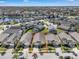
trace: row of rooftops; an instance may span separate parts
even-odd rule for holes
[[[63,42],[64,38],[68,40],[72,40],[74,42],[73,38],[71,36],[64,32],[60,33],[58,35]]]
[[[76,32],[73,32],[71,33],[69,32],[70,33],[62,32],[57,35],[50,33],[44,35],[43,33],[36,33],[36,34],[34,34],[34,37],[32,33],[30,33],[30,32],[26,33],[22,36],[21,40],[20,40],[20,42],[23,42],[25,44],[28,43],[28,45],[33,44],[31,42],[32,41],[32,37],[33,37],[33,43],[35,45],[39,44],[40,45],[40,44],[46,44],[46,41],[48,42],[48,44],[52,44],[52,45],[58,45],[62,43],[64,43],[65,44],[65,40],[64,39],[66,39],[66,44],[68,44],[71,47],[75,46],[76,43],[79,42],[79,33]],[[29,33],[30,33],[30,36],[29,36]],[[28,35],[29,37],[27,38]],[[27,34],[26,36],[25,34]],[[72,34],[71,36],[70,34]],[[76,34],[76,36],[74,36]],[[25,37],[25,39],[23,37]],[[72,33],[74,33],[72,34]],[[22,41],[22,40],[24,40]],[[74,35],[73,34],[74,34]],[[25,36],[24,35],[25,35]],[[78,37],[77,37],[78,36]],[[77,40],[77,41],[76,41]]]
[[[48,44],[55,44],[56,45],[61,44],[62,40],[64,43],[64,39],[63,38],[67,39],[66,40],[71,42],[72,40],[73,44],[76,44],[76,41],[68,34],[64,32],[60,33],[57,35],[50,33],[49,33],[45,35],[42,33],[38,33],[34,34],[34,37],[32,33],[28,32],[29,33],[26,33],[21,37],[20,42],[22,42],[22,43],[30,45],[32,40],[32,36],[33,38],[33,44],[37,43],[41,44],[45,44],[47,40]]]
[[[34,37],[32,33],[28,32],[29,33],[26,33],[21,37],[20,42],[22,42],[22,43],[30,45],[31,44],[31,40],[32,42],[35,46],[37,43],[40,44],[46,44],[46,40],[50,45],[52,42],[53,41],[57,42],[55,43],[60,43],[60,41],[58,37],[56,35],[49,33],[45,35],[42,33],[38,33],[34,34]],[[32,37],[33,37],[33,41],[32,41]]]
[[[68,32],[70,33],[63,32],[56,34],[58,35],[51,33],[44,34],[40,32],[33,34],[32,32],[28,32],[24,34],[21,36],[22,32],[23,31],[19,28],[12,27],[14,28],[10,28],[6,30],[1,34],[0,35],[0,43],[3,43],[7,45],[8,44],[13,44],[17,41],[15,40],[20,40],[20,42],[26,45],[29,45],[33,43],[34,44],[38,43],[39,44],[46,44],[46,40],[48,43],[49,44],[53,44],[57,45],[63,43],[65,44],[65,41],[67,45],[67,41],[69,43],[73,42],[71,43],[76,44],[76,42],[79,42],[79,33],[75,32]]]
[[[73,39],[68,33],[62,32],[63,33],[59,33],[58,35],[63,44],[68,46],[72,48],[75,47],[76,42],[77,41]]]

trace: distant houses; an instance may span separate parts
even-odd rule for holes
[[[71,21],[70,23],[67,19],[65,20],[60,21],[60,25],[58,26],[60,29],[67,30],[67,32],[70,28]]]
[[[68,47],[73,48],[75,47],[76,43],[79,43],[79,33],[75,32],[76,31],[78,30],[74,28],[76,27],[75,24],[76,26],[79,22],[79,13],[77,13],[79,10],[79,9],[75,8],[77,9],[74,8],[74,9],[71,7],[64,8],[60,7],[61,8],[56,7],[56,8],[49,7],[41,8],[42,7],[35,8],[37,7],[32,8],[26,7],[28,8],[22,7],[24,8],[20,7],[22,8],[17,7],[15,8],[16,7],[11,8],[7,7],[1,7],[0,10],[0,24],[3,26],[0,26],[3,31],[4,29],[4,32],[0,34],[0,45],[11,47],[12,47],[12,48],[17,46],[18,43],[20,43],[20,47],[24,48],[28,48],[32,46],[32,47],[36,48],[43,47],[47,46],[45,47],[50,48],[46,45],[53,47],[60,47],[61,43],[62,44]],[[19,23],[19,26],[18,26],[15,24]],[[19,57],[24,57],[22,56],[21,56]],[[63,31],[65,32],[62,32]]]

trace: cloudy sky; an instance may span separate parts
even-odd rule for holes
[[[0,6],[79,6],[79,0],[0,0]]]

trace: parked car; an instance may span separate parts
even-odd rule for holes
[[[59,56],[59,53],[58,52],[54,53],[58,56]]]
[[[73,52],[74,55],[77,56],[77,53]]]

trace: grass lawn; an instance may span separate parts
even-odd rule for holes
[[[57,28],[57,33],[59,33],[63,31],[64,30],[58,29]]]
[[[47,28],[45,28],[45,29],[41,31],[43,34],[44,32],[44,34],[49,32]]]
[[[28,32],[32,32],[32,29],[31,29],[29,30],[28,31]]]
[[[23,48],[20,48],[18,52],[22,52],[23,50]]]
[[[19,53],[14,53],[13,58],[14,59],[19,59],[18,56],[19,58]]]
[[[0,47],[0,53],[4,53],[7,49],[5,48]]]
[[[63,46],[64,45],[61,45],[61,49],[63,53],[70,51],[71,51],[71,48]]]
[[[3,18],[3,16],[0,16],[0,18]]]
[[[0,17],[0,18],[4,18],[5,17],[5,18],[9,16],[1,16]]]
[[[50,49],[55,50],[55,48],[50,46],[47,47]]]
[[[59,59],[64,59],[64,57],[62,56],[60,56]]]
[[[2,51],[6,51],[6,48],[4,48],[0,47],[0,53]]]
[[[79,51],[79,43],[77,43],[76,46]]]
[[[40,49],[40,52],[49,53],[54,53],[55,52],[55,48],[50,46],[48,46],[48,48],[43,47],[43,48]]]
[[[20,26],[21,24],[22,23],[19,23],[15,24],[15,26]]]
[[[23,51],[23,48],[17,48],[17,50],[15,50],[14,48],[13,53],[17,53],[16,52],[18,53]]]
[[[50,53],[54,53],[55,52],[55,48],[50,46],[48,46],[49,51]]]
[[[31,32],[32,32],[32,29],[27,30],[27,28],[24,32],[24,33]]]

